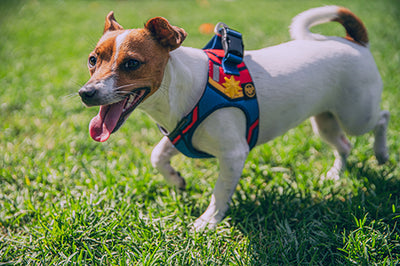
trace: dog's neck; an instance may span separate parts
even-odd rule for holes
[[[208,62],[207,57],[203,51],[199,49],[180,47],[170,53],[170,57],[165,68],[163,79],[159,89],[150,97],[141,104],[140,108],[153,118],[159,124],[168,131],[171,132],[183,116],[187,114],[194,106],[200,98],[207,80]]]

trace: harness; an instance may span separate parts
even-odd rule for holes
[[[168,134],[160,127],[161,131],[169,138],[172,143],[180,152],[189,157],[196,158],[210,158],[214,156],[196,149],[192,146],[192,138],[195,131],[200,124],[212,113],[219,109],[229,107],[236,107],[243,111],[246,117],[246,138],[251,150],[255,146],[258,137],[259,123],[259,111],[255,87],[249,72],[246,66],[242,60],[243,56],[243,45],[241,39],[241,34],[226,27],[226,25],[218,32],[222,35],[217,34],[213,38],[206,46],[203,50],[207,54],[209,67],[208,72],[208,80],[202,96],[191,112],[184,116],[177,126],[172,132]]]

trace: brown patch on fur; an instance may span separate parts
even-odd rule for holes
[[[338,11],[338,17],[333,20],[334,21],[341,23],[344,27],[347,33],[346,39],[359,44],[363,46],[367,45],[369,41],[367,31],[362,21],[353,13],[348,9],[343,7],[340,7]]]
[[[155,92],[157,91],[161,84],[163,77],[165,67],[169,58],[169,50],[165,47],[159,44],[146,29],[137,29],[130,32],[123,43],[121,45],[119,49],[118,57],[115,62],[116,67],[115,72],[117,73],[116,80],[116,87],[132,84],[133,85],[121,90],[132,91],[138,88],[149,87],[151,92],[143,99],[145,100]],[[129,59],[134,59],[140,61],[141,65],[138,69],[131,71],[126,71],[120,68],[120,66]]]
[[[157,40],[162,46],[168,47],[171,51],[179,47],[186,38],[187,34],[183,29],[175,26],[170,25],[170,23],[165,18],[161,17],[156,17],[151,19],[146,23],[145,27]]]
[[[113,11],[111,11],[106,17],[104,30],[103,33],[107,32],[108,31],[123,30],[123,28],[120,24],[119,25],[115,19]]]
[[[93,56],[98,60],[95,66],[88,69],[91,75],[91,79],[88,82],[109,78],[113,74],[112,72],[113,56],[116,49],[115,44],[116,37],[122,32],[120,31],[107,32],[107,38],[103,38],[97,45],[93,51],[93,52],[89,54],[89,58]]]

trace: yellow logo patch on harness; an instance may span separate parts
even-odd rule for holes
[[[224,94],[233,99],[243,97],[243,89],[239,86],[240,82],[235,80],[234,76],[229,77],[231,78],[224,77],[225,81],[226,82],[222,84],[225,89]]]
[[[224,77],[225,83],[222,84],[222,86],[217,82],[210,77],[209,79],[209,83],[210,83],[223,94],[232,99],[235,99],[244,97],[243,90],[241,86],[240,85],[240,81],[236,81],[233,75],[230,78]]]

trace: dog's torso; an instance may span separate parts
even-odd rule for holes
[[[266,142],[294,127],[309,117],[328,111],[333,113],[346,112],[346,106],[354,104],[359,96],[367,98],[375,97],[381,90],[367,91],[360,83],[376,83],[376,87],[382,87],[378,71],[368,48],[356,44],[342,38],[333,37],[323,41],[303,40],[293,41],[264,49],[245,52],[244,60],[249,70],[255,84],[260,112],[260,131],[258,139],[258,144]],[[185,47],[181,47],[171,53],[160,89],[150,98],[140,106],[144,110],[169,131],[173,130],[180,119],[188,113],[201,97],[208,77],[208,59],[203,50]],[[206,119],[196,132],[193,139],[194,147],[204,151],[210,140],[200,141],[206,136],[211,135],[205,132],[219,127],[222,121],[228,121],[239,124],[245,124],[246,120],[242,113],[236,109],[237,117],[233,119],[225,118],[227,112],[219,110]],[[362,128],[359,133],[355,125],[350,133],[361,134],[371,129]],[[225,138],[229,137],[229,130],[233,130],[229,125],[225,134]],[[375,118],[371,116],[371,127],[375,126]],[[360,70],[359,64],[366,66]],[[351,86],[351,82],[358,83]],[[242,137],[246,133],[242,130]],[[167,111],[171,115],[165,115]]]

